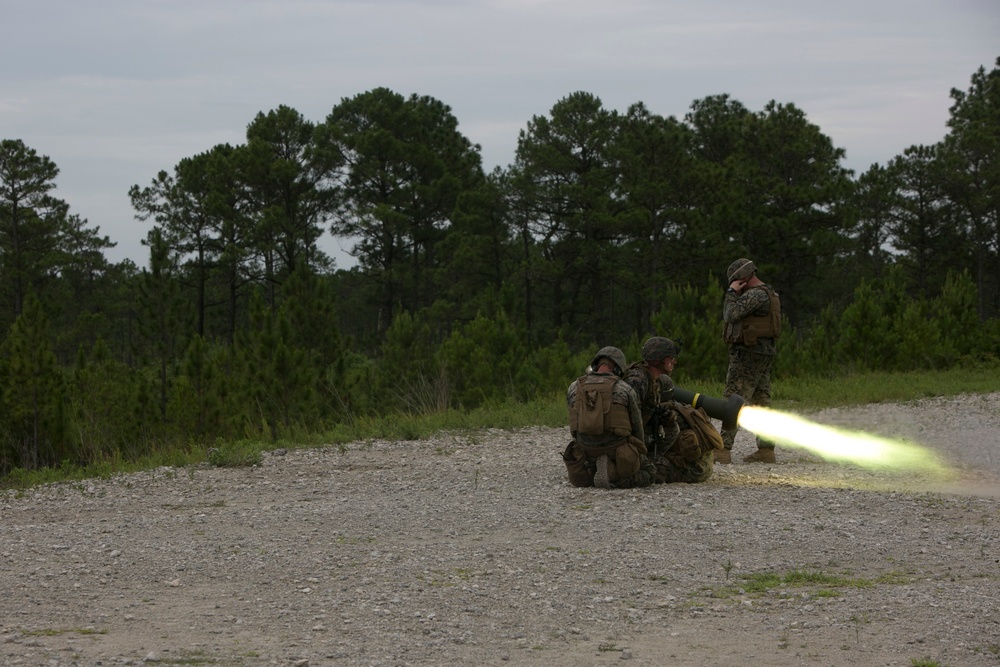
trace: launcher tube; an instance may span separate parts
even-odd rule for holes
[[[703,408],[710,417],[721,420],[723,430],[732,430],[737,429],[739,413],[746,401],[740,396],[734,393],[727,399],[706,396],[683,388],[675,386],[673,390],[674,399],[682,403],[688,404],[695,408]]]

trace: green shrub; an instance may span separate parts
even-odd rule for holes
[[[728,362],[728,351],[722,337],[722,315],[723,291],[717,280],[710,276],[705,288],[696,288],[690,285],[669,287],[662,296],[663,305],[651,318],[653,329],[652,335],[661,335],[682,343],[682,349],[673,378],[680,383],[690,384],[695,380],[725,378]]]
[[[527,364],[527,352],[518,333],[502,311],[494,319],[480,315],[466,325],[456,328],[440,347],[436,355],[439,365],[445,372],[453,400],[457,406],[467,409],[475,408],[487,402],[518,394],[518,388],[525,383],[521,376],[531,378],[530,368]]]
[[[262,459],[262,453],[266,447],[260,440],[220,441],[216,445],[208,450],[207,457],[209,463],[218,467],[249,467],[259,464]]]

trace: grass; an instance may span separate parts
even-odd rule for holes
[[[729,584],[719,587],[706,588],[705,592],[708,597],[724,599],[743,594],[759,597],[774,589],[807,591],[811,598],[830,598],[841,597],[843,589],[865,589],[881,584],[905,584],[910,582],[911,578],[896,572],[886,573],[872,580],[828,573],[814,570],[795,569],[782,573],[769,572],[745,574],[740,576],[741,584]],[[860,621],[855,616],[851,619]]]
[[[752,574],[743,576],[744,582],[741,588],[748,593],[762,593],[774,588],[783,587],[793,587],[797,588],[817,586],[823,586],[826,591],[828,587],[837,586],[847,588],[866,588],[872,585],[871,581],[812,571],[798,570],[793,570],[781,575],[772,573]]]
[[[51,483],[110,477],[117,474],[157,469],[162,467],[181,468],[207,463],[221,467],[244,467],[256,465],[261,461],[263,452],[282,447],[289,448],[335,446],[346,452],[349,444],[361,449],[376,439],[412,441],[428,438],[443,431],[465,433],[474,440],[476,431],[487,428],[512,429],[536,426],[566,427],[567,417],[564,393],[556,392],[551,396],[528,403],[506,402],[487,405],[470,411],[449,410],[427,414],[397,414],[374,417],[358,417],[347,423],[338,424],[321,433],[299,433],[276,442],[265,439],[247,439],[230,442],[218,442],[211,446],[189,446],[164,448],[133,460],[115,459],[82,466],[67,464],[58,467],[35,470],[17,469],[0,478],[0,489],[25,489]],[[1000,392],[1000,362],[938,371],[854,374],[835,377],[777,378],[773,382],[772,408],[790,412],[805,412],[826,408],[886,402],[902,402],[937,396]],[[692,382],[683,384],[684,388],[709,396],[722,397],[722,382]]]
[[[903,402],[932,397],[995,392],[1000,390],[1000,365],[995,364],[956,368],[944,371],[918,371],[907,373],[890,373],[878,372],[827,379],[811,378],[796,378],[774,380],[773,408],[790,411],[808,410],[887,402]]]
[[[811,597],[840,597],[840,589],[849,588],[868,588],[875,585],[874,581],[809,570],[794,569],[783,574],[775,573],[760,573],[741,575],[741,584],[708,589],[708,596],[715,598],[725,599],[737,594],[762,595],[773,589],[811,589]]]
[[[861,579],[844,577],[820,572],[800,570],[792,570],[784,575],[766,574],[750,575],[746,577],[748,584],[745,588],[749,590],[764,590],[782,585],[793,586],[797,587],[818,585],[829,586],[838,586],[858,588],[866,588],[872,585],[871,581]]]

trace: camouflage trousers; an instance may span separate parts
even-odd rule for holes
[[[597,458],[589,458],[582,447],[574,439],[564,451],[562,457],[567,468],[568,480],[573,486],[584,487],[593,486],[597,465]],[[640,454],[639,470],[625,478],[616,478],[610,482],[612,488],[633,488],[649,486],[654,483],[656,469],[644,454]]]
[[[733,394],[737,394],[743,398],[747,405],[771,407],[771,370],[774,359],[774,355],[756,354],[743,345],[731,345],[726,383],[723,398],[728,398]],[[738,429],[721,429],[721,435],[726,449],[732,449]],[[773,448],[774,444],[757,437],[756,442],[758,448]]]
[[[655,462],[656,474],[655,483],[701,483],[707,481],[711,476],[713,471],[714,455],[709,452],[696,461],[687,461],[682,458],[668,455],[659,457]]]
[[[660,434],[655,434],[647,445],[655,470],[654,483],[699,483],[707,481],[713,473],[714,456],[711,451],[694,460],[687,459],[698,454],[689,450],[687,458],[679,452],[678,440],[680,433],[680,426],[675,422],[670,428],[665,430]],[[683,418],[679,418],[681,422],[686,423]]]
[[[612,488],[617,488],[621,489],[645,487],[655,483],[656,472],[656,468],[649,460],[644,457],[639,471],[627,478],[618,480],[612,483]]]

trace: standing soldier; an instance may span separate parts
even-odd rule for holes
[[[771,403],[771,370],[776,352],[776,340],[780,334],[781,317],[779,296],[773,289],[758,278],[756,265],[750,259],[740,258],[733,262],[727,270],[728,287],[723,305],[724,339],[729,346],[729,361],[724,398],[736,393],[745,398],[750,405],[769,407]],[[745,462],[775,463],[774,444],[757,437],[757,451],[744,458]],[[725,449],[716,451],[715,458],[716,463],[731,463],[731,450],[735,440],[737,428],[721,430]]]

